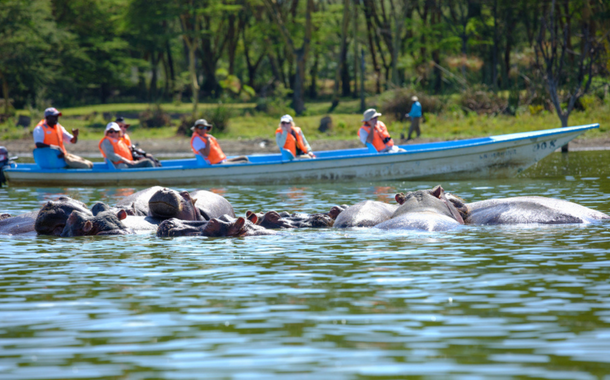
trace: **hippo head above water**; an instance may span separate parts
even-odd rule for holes
[[[395,199],[400,205],[392,217],[394,217],[413,212],[431,212],[446,216],[457,221],[460,225],[465,223],[460,212],[456,206],[459,202],[459,198],[452,196],[448,198],[445,194],[444,189],[438,185],[430,190],[417,190],[406,194],[402,193],[396,194]]]
[[[122,209],[118,211],[111,210],[99,211],[94,217],[90,212],[89,214],[78,211],[73,211],[68,218],[65,226],[61,234],[62,237],[86,236],[99,235],[119,235],[133,233],[120,221],[127,217],[127,213]]]
[[[34,230],[40,235],[51,235],[60,236],[66,224],[66,222],[73,211],[78,211],[86,215],[92,216],[92,214],[84,203],[62,195],[57,201],[49,201],[41,208],[35,221]]]
[[[203,218],[195,206],[196,199],[191,198],[190,194],[186,191],[178,192],[172,189],[162,188],[153,195],[148,202],[151,216],[161,219],[177,218],[178,219],[190,221],[198,221],[203,220]]]

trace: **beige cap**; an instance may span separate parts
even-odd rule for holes
[[[199,125],[209,126],[213,126],[213,125],[209,123],[204,119],[197,119],[194,124],[191,128],[191,130],[193,130]]]
[[[417,102],[418,101],[418,97],[417,96],[413,96],[412,99],[413,102]]]
[[[382,114],[377,112],[374,108],[372,108],[367,110],[366,110],[363,115],[363,122],[367,122],[373,118],[377,117],[382,115]]]

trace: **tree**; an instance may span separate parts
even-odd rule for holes
[[[565,19],[560,24],[560,15],[557,11],[556,0],[552,0],[550,12],[541,18],[541,24],[536,43],[536,64],[542,75],[552,103],[561,122],[562,127],[568,127],[568,119],[578,99],[589,91],[593,76],[593,67],[599,56],[600,49],[595,35],[591,33],[592,27],[590,10],[586,1],[584,6],[578,10],[581,14],[581,33],[576,37],[580,43],[572,44],[572,37],[569,33],[569,26]],[[567,144],[562,148],[562,152],[568,152]],[[570,15],[564,13],[564,17]]]
[[[32,91],[52,81],[53,77],[53,69],[58,68],[58,62],[54,59],[53,52],[60,44],[62,32],[58,30],[56,24],[53,20],[48,1],[40,0],[9,0],[1,2],[0,9],[0,80],[2,84],[2,95],[4,99],[4,113],[8,115],[10,111],[10,91],[12,87],[27,87],[31,96],[35,95]],[[64,39],[68,39],[69,35],[63,34]]]
[[[284,39],[289,51],[296,59],[296,72],[294,77],[293,98],[293,107],[297,115],[301,115],[305,109],[304,102],[305,67],[311,41],[312,29],[312,14],[314,11],[314,4],[313,0],[306,0],[305,21],[303,36],[303,41],[300,47],[297,47],[291,34],[284,21],[285,16],[281,12],[276,0],[264,0],[269,12],[275,21]]]

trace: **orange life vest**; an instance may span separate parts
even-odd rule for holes
[[[393,141],[390,136],[384,123],[378,120],[376,131],[373,138],[372,142],[373,146],[377,149],[378,152],[384,149],[389,147],[394,146]],[[371,127],[367,122],[360,128],[365,130],[369,135],[371,132]],[[391,139],[386,143],[382,141],[387,138]],[[357,134],[360,136],[360,129]]]
[[[132,143],[129,136],[127,134],[123,134],[125,135],[121,138],[123,140],[127,147],[131,147],[132,145]]]
[[[308,152],[307,148],[301,136],[302,132],[299,127],[293,126],[292,128],[294,133],[288,133],[283,148],[289,150],[296,158],[297,154],[297,148],[302,152],[299,154],[307,154]],[[283,131],[281,127],[276,128],[276,134],[279,133],[281,134]]]
[[[102,139],[101,139],[98,145],[99,149],[104,157],[107,158],[102,148],[102,144],[105,139],[111,142],[115,154],[128,160],[133,161],[133,157],[129,147],[127,147],[122,139],[115,139],[108,137],[110,136],[106,136]],[[120,161],[117,161],[112,163],[116,164],[115,165],[120,163]]]
[[[223,152],[216,140],[213,136],[209,136],[210,151],[208,156],[203,158],[210,164],[216,164],[226,159],[226,155]],[[191,148],[196,155],[201,153],[194,148],[194,142],[195,138],[199,138],[205,143],[201,137],[201,136],[194,132],[191,139]]]
[[[44,139],[43,143],[47,145],[52,145],[59,146],[62,151],[66,154],[66,150],[63,143],[63,134],[61,126],[59,123],[52,127],[47,124],[45,119],[43,119],[37,124],[37,128],[39,126],[43,129],[44,135]]]

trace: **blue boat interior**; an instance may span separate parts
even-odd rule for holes
[[[511,140],[534,139],[538,137],[546,136],[555,134],[559,135],[576,131],[583,131],[599,127],[599,123],[575,127],[559,128],[540,131],[517,133],[471,139],[404,145],[399,145],[406,151],[392,154],[405,155],[430,151],[438,151],[490,144]],[[101,172],[127,170],[131,171],[170,170],[211,167],[203,158],[197,155],[198,157],[163,161],[161,168],[116,169],[111,162],[95,162],[92,169],[70,169],[70,171],[97,171]],[[15,164],[7,170],[46,172],[55,172],[67,170],[65,160],[57,158],[57,151],[50,148],[39,148],[34,150],[33,154],[36,164]],[[380,155],[370,143],[369,146],[362,148],[314,152],[317,160],[331,160],[352,158],[356,156]],[[282,149],[282,153],[248,156],[250,163],[241,163],[232,165],[271,164],[284,164],[301,161],[306,159],[295,159],[291,152]],[[224,165],[215,165],[212,167],[221,167]]]

